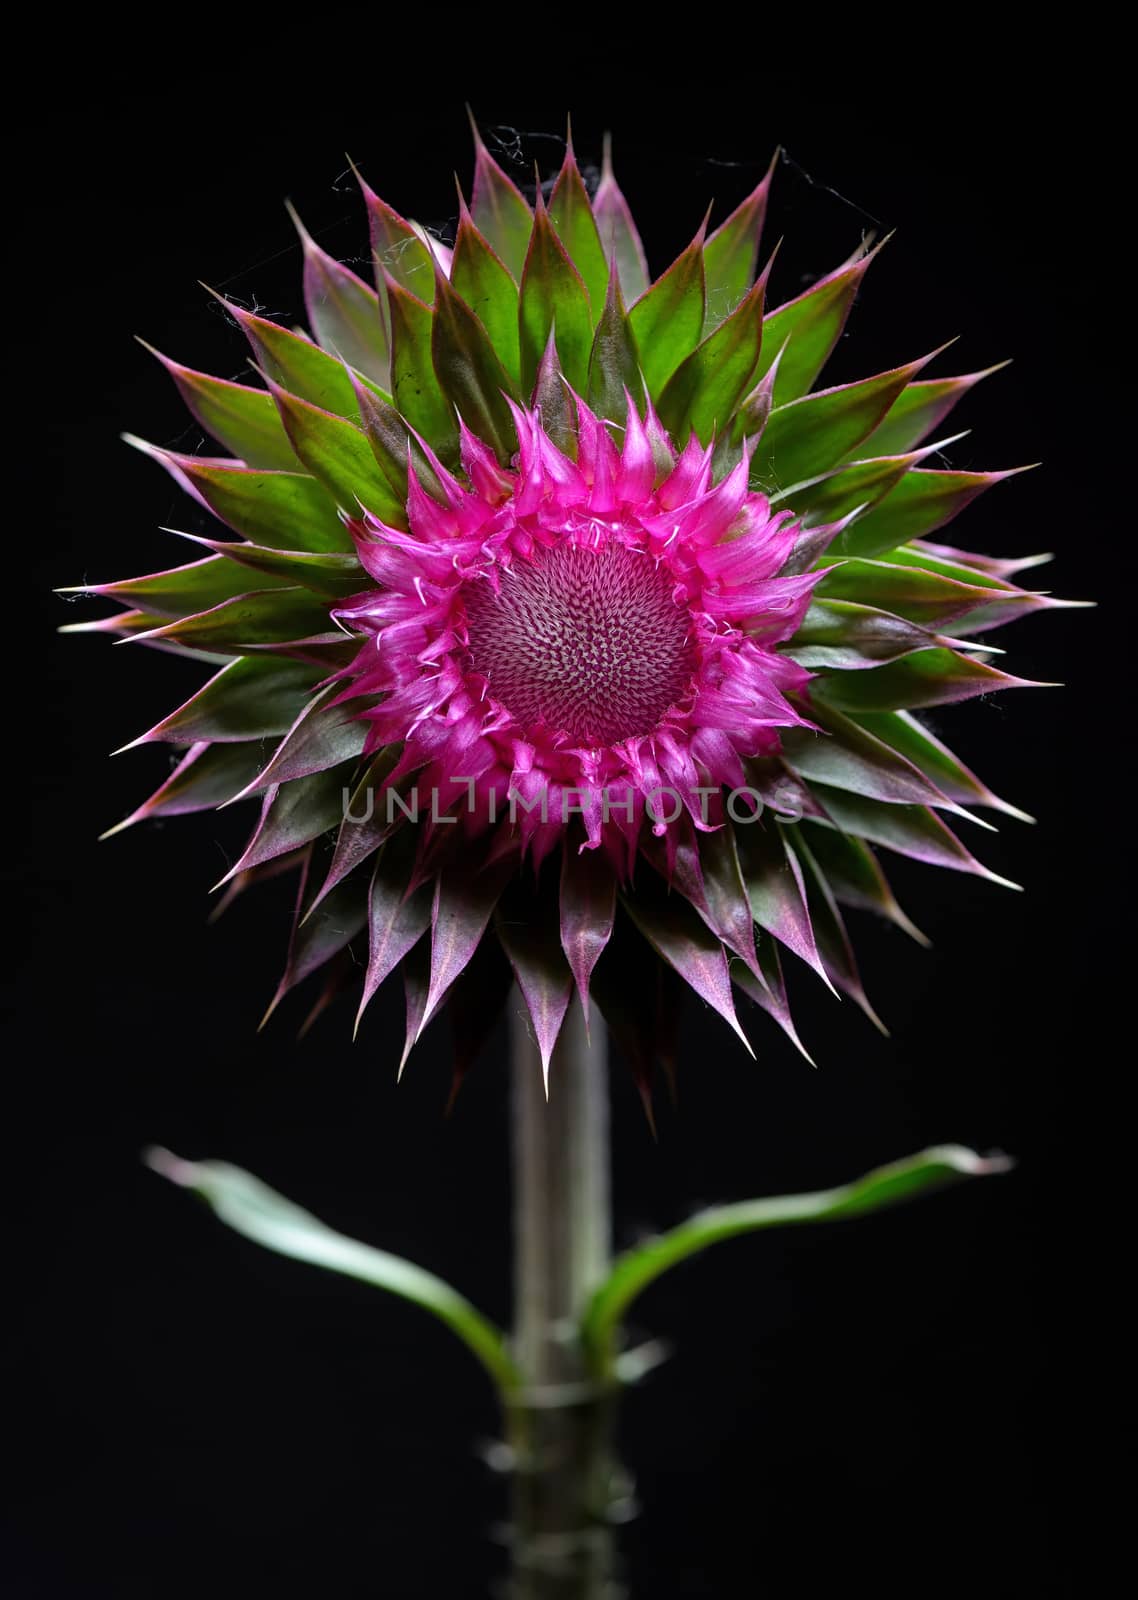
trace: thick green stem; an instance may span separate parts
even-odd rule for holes
[[[513,1505],[513,1600],[612,1600],[621,1591],[614,1585],[612,1514],[616,1478],[612,1439],[616,1389],[596,1382],[587,1369],[578,1332],[584,1308],[611,1261],[608,1107],[605,1037],[599,1018],[593,1018],[591,1046],[578,1007],[568,1016],[551,1064],[547,1101],[538,1054],[519,1006],[512,1025],[515,1216],[515,1353],[527,1385],[509,1417],[516,1472]]]

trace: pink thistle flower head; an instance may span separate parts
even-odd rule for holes
[[[232,305],[267,387],[245,387],[160,357],[201,428],[228,454],[188,455],[142,444],[191,496],[200,561],[90,590],[121,610],[82,627],[214,664],[211,680],[136,742],[174,744],[178,766],[127,822],[255,800],[259,819],[227,881],[226,903],[258,878],[293,869],[299,886],[286,970],[273,1004],[318,970],[327,977],[313,1014],[366,963],[360,1011],[394,971],[406,976],[409,1049],[445,1000],[460,1018],[456,1071],[465,1070],[516,980],[547,1064],[572,996],[595,997],[647,1091],[653,1064],[667,1052],[677,993],[691,988],[741,1034],[735,999],[757,1003],[798,1044],[781,967],[788,953],[869,1012],[842,908],[872,909],[920,938],[885,881],[879,849],[991,878],[946,821],[979,805],[1016,815],[920,721],[924,710],[1022,683],[989,664],[978,634],[1056,601],[1013,581],[1032,561],[989,558],[940,542],[941,530],[978,494],[1011,475],[943,466],[942,420],[987,372],[923,378],[936,353],[842,387],[814,387],[876,253],[862,251],[772,310],[756,263],[774,167],[739,206],[652,281],[638,231],[608,161],[591,198],[570,148],[549,197],[526,198],[477,139],[475,184],[450,248],[403,219],[363,184],[376,266],[374,287],[332,258],[300,226],[309,337]]]

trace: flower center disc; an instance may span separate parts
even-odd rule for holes
[[[674,579],[645,555],[614,543],[596,551],[565,543],[535,549],[534,555],[500,571],[500,594],[481,578],[464,589],[473,669],[487,678],[491,694],[527,729],[540,724],[580,745],[595,746],[649,733],[688,686],[696,663],[687,612],[672,599]]]

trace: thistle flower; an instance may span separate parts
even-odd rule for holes
[[[758,1002],[798,1044],[781,968],[787,950],[869,1012],[841,908],[872,909],[921,939],[890,891],[876,849],[991,878],[944,819],[980,805],[1015,815],[920,722],[919,711],[1023,683],[988,664],[977,635],[1054,601],[1011,580],[1038,559],[998,560],[929,541],[978,494],[1011,474],[926,466],[952,440],[929,438],[983,373],[927,379],[928,356],[844,387],[814,389],[876,251],[865,248],[796,298],[767,310],[768,268],[754,276],[772,171],[709,237],[705,228],[655,282],[608,158],[591,197],[570,148],[547,202],[539,184],[532,207],[476,138],[476,173],[451,249],[398,215],[363,183],[377,276],[374,290],[300,230],[310,338],[231,304],[265,387],[222,381],[160,356],[196,420],[230,455],[202,457],[135,441],[232,532],[186,534],[209,553],[191,565],[89,589],[126,609],[80,626],[207,661],[216,670],[200,691],[134,743],[167,741],[184,753],[170,777],[124,824],[257,798],[261,813],[225,896],[286,867],[300,875],[291,947],[274,1003],[320,968],[328,969],[318,1011],[353,969],[348,946],[368,941],[360,1012],[398,967],[407,988],[407,1053],[444,1001],[455,1011],[459,1078],[516,978],[546,1065],[574,993],[594,996],[628,1053],[646,1097],[654,1063],[667,1060],[671,1009],[685,983],[737,1030],[736,993]]]

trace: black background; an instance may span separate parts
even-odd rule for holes
[[[693,1001],[684,1020],[680,1112],[664,1106],[654,1146],[626,1075],[614,1075],[617,1211],[622,1242],[707,1202],[834,1182],[934,1141],[1013,1151],[1019,1170],[872,1220],[725,1245],[646,1294],[636,1321],[673,1342],[675,1357],[627,1401],[624,1445],[644,1506],[624,1540],[634,1597],[1085,1593],[1088,1539],[1075,1508],[1089,1360],[1079,1337],[1101,1314],[1072,1205],[1076,1109],[1104,1095],[1093,1039],[1099,977],[1094,867],[1104,775],[1102,689],[1112,610],[1102,541],[1121,537],[1108,483],[1092,467],[1110,409],[1091,399],[1117,293],[1103,219],[1114,216],[1098,70],[1069,46],[1029,62],[945,39],[916,55],[853,45],[821,67],[803,60],[813,22],[790,44],[677,34],[667,70],[604,46],[525,50],[471,18],[443,61],[444,14],[423,12],[418,46],[316,15],[288,50],[216,38],[132,57],[93,38],[44,56],[41,107],[21,157],[29,204],[7,334],[30,337],[39,398],[10,444],[9,473],[35,473],[36,513],[9,536],[33,550],[34,645],[10,660],[35,728],[8,777],[17,1009],[8,1085],[19,1282],[10,1321],[17,1420],[5,1576],[11,1595],[114,1600],[156,1596],[486,1596],[501,1559],[487,1532],[504,1514],[503,1489],[473,1448],[496,1431],[492,1396],[467,1354],[414,1308],[257,1251],[138,1163],[146,1142],[245,1165],[335,1225],[430,1265],[503,1320],[509,1308],[506,1084],[500,1036],[444,1121],[449,1041],[438,1023],[396,1088],[401,995],[381,993],[354,1048],[346,1005],[295,1044],[303,998],[256,1035],[284,951],[289,891],[263,891],[208,928],[206,891],[237,853],[247,817],[196,818],[95,843],[166,771],[160,750],[105,757],[190,692],[199,669],[158,654],[50,634],[74,613],[47,591],[190,560],[158,524],[199,525],[161,472],[117,443],[122,428],[185,450],[202,442],[133,332],[193,366],[239,377],[246,351],[197,278],[283,320],[300,314],[299,252],[281,201],[287,194],[329,251],[357,261],[367,241],[344,150],[395,207],[432,225],[454,219],[452,170],[469,173],[468,98],[502,157],[515,147],[553,174],[569,109],[582,164],[597,160],[605,126],[656,269],[688,240],[712,194],[725,214],[783,144],[767,239],[786,237],[773,285],[780,300],[846,256],[866,230],[899,230],[870,275],[827,379],[860,377],[962,336],[937,373],[1016,361],[964,401],[953,465],[1046,467],[991,492],[952,534],[998,554],[1057,551],[1040,583],[1107,606],[1028,620],[1002,637],[1013,671],[1066,684],[973,703],[933,719],[995,788],[1039,817],[968,841],[1024,894],[900,862],[895,881],[935,950],[859,920],[864,972],[892,1038],[806,980],[796,990],[814,1072],[758,1017],[756,1066]]]

